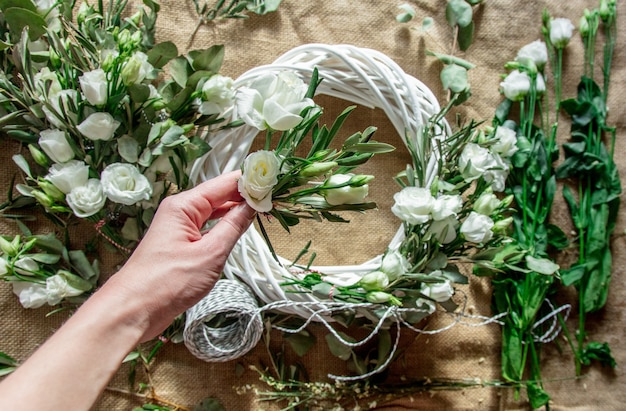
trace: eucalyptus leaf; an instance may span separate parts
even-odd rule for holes
[[[528,268],[533,271],[545,275],[552,275],[556,273],[559,269],[559,265],[550,260],[546,258],[539,258],[528,255],[525,258],[526,263]]]
[[[450,64],[445,66],[441,72],[440,76],[443,86],[445,90],[449,90],[454,93],[460,93],[470,88],[469,87],[467,69],[463,67],[456,64]]]
[[[168,69],[170,75],[175,82],[182,88],[186,86],[188,77],[192,72],[192,68],[187,60],[183,57],[178,57],[170,61]]]
[[[42,16],[41,16],[36,12],[23,8],[12,7],[4,10],[4,17],[6,21],[10,22],[10,27],[11,31],[15,37],[20,37],[24,29],[27,28],[28,37],[32,42],[38,39],[46,33],[46,23]]]
[[[411,5],[406,3],[403,4],[397,7],[403,11],[396,16],[396,20],[401,23],[405,23],[410,21],[411,20],[415,17],[415,11]]]
[[[44,264],[48,265],[52,265],[58,263],[61,257],[60,255],[51,254],[45,253],[37,253],[33,254],[30,254],[27,256],[38,262]]]
[[[332,333],[328,333],[325,337],[328,346],[332,354],[337,357],[345,361],[351,358],[352,352],[353,352],[352,348],[341,341]],[[357,342],[354,338],[342,332],[337,332],[338,335],[344,340],[350,343]]]
[[[157,44],[151,49],[147,53],[148,58],[148,62],[154,67],[158,69],[163,68],[167,63],[178,55],[178,50],[175,44],[170,41]]]
[[[457,35],[457,39],[460,51],[465,51],[469,48],[472,43],[474,35],[475,26],[473,20],[467,26],[460,27]]]
[[[92,264],[90,264],[85,254],[82,250],[70,250],[68,254],[71,263],[82,278],[89,281],[93,283],[98,278],[99,274],[98,272]]]
[[[315,344],[316,340],[315,336],[306,330],[303,330],[297,333],[284,333],[283,337],[289,344],[296,354],[300,357],[304,356]]]
[[[471,23],[473,17],[473,13],[471,5],[464,0],[449,0],[446,7],[446,18],[450,26],[453,27],[457,26],[461,27],[465,27]]]
[[[118,146],[118,152],[125,161],[129,163],[136,163],[138,160],[139,152],[141,148],[137,140],[127,135],[124,135],[117,140]]]
[[[194,50],[188,53],[191,65],[194,71],[204,70],[213,73],[217,73],[221,67],[224,56],[224,46],[220,45],[216,45],[204,50]]]

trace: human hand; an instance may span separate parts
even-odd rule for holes
[[[238,172],[232,172],[207,181],[189,190],[166,198],[161,204],[147,233],[122,269],[108,280],[101,292],[124,293],[127,301],[137,300],[144,306],[137,323],[145,329],[142,340],[153,338],[165,329],[175,317],[196,303],[210,291],[219,277],[228,256],[236,242],[249,226],[256,214],[242,199],[237,190]],[[208,219],[222,218],[208,233],[202,233],[202,227]]]

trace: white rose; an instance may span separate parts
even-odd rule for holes
[[[83,161],[75,160],[71,160],[62,164],[54,164],[50,167],[49,172],[44,178],[48,180],[56,187],[65,194],[71,192],[73,188],[87,184],[89,168]]]
[[[130,57],[122,67],[121,74],[122,79],[125,85],[129,85],[141,83],[144,80],[150,75],[154,68],[148,61],[148,57],[145,53],[137,51]]]
[[[303,120],[300,114],[306,107],[314,106],[313,100],[305,97],[308,87],[295,73],[286,71],[275,74],[267,74],[256,79],[247,87],[242,87],[238,92],[236,98],[236,106],[239,117],[247,124],[262,130],[269,128],[275,130],[283,131],[293,128]]]
[[[538,94],[541,94],[545,93],[546,89],[546,85],[545,80],[542,74],[541,73],[537,73],[537,75],[535,83],[535,87]]]
[[[540,70],[544,67],[547,62],[548,58],[547,48],[545,42],[538,40],[526,45],[519,50],[515,61],[521,62],[523,64],[525,60],[531,60]]]
[[[30,257],[26,257],[22,256],[14,264],[14,270],[19,274],[27,276],[31,276],[39,270],[39,264],[35,260]]]
[[[569,42],[572,36],[575,27],[569,19],[565,18],[555,18],[550,21],[549,28],[549,34],[551,43],[557,48],[564,48]]]
[[[47,102],[50,104],[51,108],[44,104],[42,107],[48,121],[56,128],[63,128],[66,123],[75,124],[77,117],[75,111],[77,96],[77,90],[65,89],[57,92],[48,94]]]
[[[472,211],[465,221],[463,223],[460,230],[466,240],[476,243],[484,243],[490,240],[494,233],[490,230],[494,225],[493,220],[489,217]]]
[[[96,106],[104,105],[107,101],[108,95],[108,86],[107,77],[105,71],[101,69],[97,69],[83,73],[83,75],[79,77],[79,81],[82,92],[86,99],[91,105]]]
[[[367,291],[375,291],[384,290],[389,284],[389,278],[385,272],[379,271],[376,271],[365,274],[358,283],[360,287]]]
[[[233,79],[217,74],[212,76],[206,81],[202,87],[202,101],[198,109],[201,114],[206,115],[217,114],[222,112],[233,104],[235,94],[233,90]]]
[[[524,72],[520,72],[519,70],[513,70],[500,84],[502,91],[507,99],[514,101],[521,101],[528,93],[530,89],[531,80],[528,74]]]
[[[243,167],[243,173],[238,182],[238,189],[241,195],[252,208],[259,212],[269,212],[272,208],[272,190],[278,181],[277,177],[280,170],[280,162],[274,153],[270,151],[261,150],[250,154],[246,157]]]
[[[495,133],[495,139],[497,140],[492,147],[492,151],[498,153],[503,157],[508,158],[512,156],[518,149],[517,145],[516,147],[517,139],[516,132],[509,128],[502,126],[498,126]]]
[[[490,191],[484,191],[474,203],[473,210],[478,213],[489,216],[499,207],[500,201],[494,193]]]
[[[92,178],[88,180],[87,184],[73,188],[66,197],[66,201],[76,216],[81,218],[85,218],[93,215],[100,211],[106,202],[106,198],[103,192],[100,180]]]
[[[66,137],[65,132],[57,129],[48,129],[40,131],[40,137],[38,141],[39,145],[52,161],[56,163],[64,163],[74,158],[74,153]]]
[[[443,302],[447,301],[451,298],[454,293],[454,290],[450,281],[446,279],[442,282],[432,283],[422,283],[421,286],[420,292],[427,297],[435,301],[439,302]],[[432,277],[441,277],[441,274],[436,274],[439,272],[433,272]]]
[[[381,266],[380,270],[386,274],[392,282],[400,276],[408,272],[411,266],[405,256],[401,254],[398,250],[389,251],[382,258]]]
[[[39,98],[46,95],[51,96],[59,93],[62,89],[56,73],[52,72],[48,67],[44,67],[35,74],[34,79],[35,87]]]
[[[391,210],[399,219],[413,225],[427,223],[430,219],[430,213],[434,205],[435,200],[431,194],[429,189],[409,186],[404,188],[399,192],[394,195],[394,204]]]
[[[504,191],[505,187],[506,180],[508,176],[509,171],[509,167],[502,159],[499,155],[495,153],[491,153],[494,163],[494,165],[487,170],[485,172],[483,177],[486,182],[491,183],[491,187],[494,191],[499,192]]]
[[[435,199],[431,212],[432,216],[434,220],[441,220],[447,218],[451,216],[455,217],[457,213],[461,211],[463,202],[461,196],[457,195],[441,195]]]
[[[343,187],[329,189],[324,191],[324,196],[326,200],[330,205],[359,204],[363,203],[365,198],[368,194],[368,184],[364,184],[359,186],[353,186],[347,185]],[[350,181],[354,175],[352,174],[334,174],[323,184],[327,186],[333,186],[346,183]]]
[[[20,302],[24,308],[38,308],[44,305],[47,301],[47,294],[45,286],[36,283],[21,281],[12,282],[13,291],[19,298]]]
[[[116,130],[120,126],[120,122],[114,119],[112,115],[106,112],[95,112],[90,115],[82,122],[77,127],[80,133],[91,140],[102,140],[107,141],[112,139]]]
[[[60,270],[58,273],[46,279],[46,285],[47,301],[49,305],[55,305],[61,302],[64,298],[82,295],[87,290],[91,288],[89,283],[82,279],[66,271]],[[76,284],[79,288],[75,287]]]
[[[150,199],[152,192],[152,187],[148,179],[140,173],[136,166],[126,163],[114,163],[107,166],[101,173],[101,179],[102,189],[107,198],[114,202],[126,205],[133,205],[137,202]]]
[[[455,216],[449,216],[449,217],[439,220],[434,221],[430,224],[429,231],[437,240],[441,244],[448,244],[455,240],[457,236],[456,228],[458,227],[459,223]]]
[[[474,143],[469,143],[464,148],[459,158],[459,166],[462,174],[466,181],[474,180],[484,175],[489,170],[498,166],[498,164],[494,156],[489,150]]]

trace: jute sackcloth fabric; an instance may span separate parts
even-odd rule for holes
[[[383,2],[371,0],[305,1],[284,0],[278,12],[245,20],[228,20],[200,26],[194,35],[198,19],[192,1],[171,0],[162,2],[158,23],[158,39],[175,41],[181,52],[224,43],[226,52],[222,73],[235,78],[252,67],[270,63],[289,49],[308,43],[347,44],[378,50],[396,61],[404,70],[429,86],[442,102],[445,98],[439,79],[441,64],[424,54],[426,50],[447,53],[453,38],[445,20],[443,0],[408,1],[418,11],[414,23],[400,24],[394,20],[401,2]],[[350,116],[344,127],[346,135],[372,125],[378,127],[376,139],[398,146],[397,152],[377,157],[361,171],[377,176],[370,186],[371,198],[379,204],[379,210],[349,217],[351,224],[302,224],[287,234],[276,224],[267,224],[275,247],[282,256],[293,259],[310,239],[317,255],[316,264],[345,265],[361,263],[383,252],[399,223],[390,211],[393,195],[399,188],[391,179],[411,160],[383,112],[360,107]],[[513,59],[521,46],[541,38],[541,14],[546,7],[554,17],[567,17],[577,23],[585,7],[596,7],[596,1],[534,0],[523,2],[488,0],[475,11],[476,37],[471,49],[460,55],[478,66],[470,72],[473,96],[460,112],[467,118],[490,121],[501,98],[498,87],[505,62]],[[160,397],[189,407],[206,397],[218,397],[227,410],[280,409],[274,404],[258,403],[252,394],[240,395],[233,389],[250,383],[265,388],[248,366],[269,362],[263,343],[239,360],[225,363],[207,363],[193,357],[183,345],[167,344],[150,367],[151,383]],[[496,324],[477,328],[458,326],[435,336],[404,335],[401,343],[406,352],[389,370],[390,379],[442,378],[494,380],[500,377],[500,330]],[[587,370],[585,377],[576,381],[571,354],[560,337],[561,354],[554,343],[543,349],[545,387],[553,397],[552,410],[620,410],[626,401],[626,392],[622,368],[613,371],[595,366]],[[63,313],[45,317],[50,309],[24,310],[7,284],[0,284],[0,350],[20,359],[24,359],[68,318]],[[590,317],[588,328],[593,340],[609,342],[618,364],[626,363],[626,331],[624,270],[626,266],[624,212],[620,214],[613,244],[614,262],[612,287],[606,309]],[[412,395],[378,409],[461,410],[529,410],[527,401],[514,399],[511,391],[488,387]],[[617,126],[616,160],[623,180],[626,168],[625,107],[620,101],[626,91],[626,55],[622,45],[626,35],[626,25],[620,23],[609,98],[610,124]],[[348,369],[331,355],[324,341],[324,329],[313,327],[319,340],[314,349],[301,358],[313,380],[324,381],[327,373],[346,374]],[[124,365],[93,410],[129,410],[143,403],[141,399],[127,394],[128,365]],[[574,96],[582,68],[582,48],[577,34],[565,54],[563,96]],[[473,279],[465,289],[470,309],[474,314],[491,315],[489,282]],[[20,150],[19,145],[3,138],[0,143],[0,200],[4,200],[8,183],[18,172],[10,157]],[[325,97],[318,100],[330,121],[351,102]],[[568,233],[572,228],[564,203],[559,195],[551,219]],[[72,246],[78,248],[94,236],[93,226],[83,225],[72,228]],[[120,256],[103,249],[103,278],[109,277],[123,261]],[[55,230],[41,218],[28,225],[34,233]],[[433,17],[435,26],[425,34],[418,29],[424,17]],[[0,234],[17,233],[14,223],[0,220]],[[446,317],[434,317],[427,325],[432,329],[446,324]],[[274,333],[272,346],[276,351],[282,344],[279,333]],[[566,289],[560,302],[576,304]],[[558,137],[562,143],[567,137],[567,126],[562,126]],[[147,382],[147,376],[140,369],[136,380]],[[626,11],[622,4],[618,4],[619,20]],[[576,256],[573,252],[562,261],[566,265]],[[41,395],[46,395],[46,387],[41,387]]]

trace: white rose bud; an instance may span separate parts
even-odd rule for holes
[[[273,208],[272,199],[272,190],[279,180],[277,179],[280,169],[280,162],[274,153],[270,151],[261,150],[248,155],[244,162],[242,175],[238,182],[238,189],[241,195],[252,208],[259,212],[268,212]]]
[[[401,301],[396,297],[391,294],[381,291],[371,291],[366,294],[366,300],[372,303],[378,304],[387,303],[398,306],[402,305]]]
[[[491,187],[494,191],[499,192],[504,191],[507,177],[508,177],[509,167],[502,159],[497,153],[491,153],[494,163],[494,165],[485,171],[485,173],[483,177],[486,182],[491,183]]]
[[[495,133],[495,138],[497,141],[493,144],[492,149],[495,152],[506,158],[512,157],[518,149],[517,145],[516,147],[517,139],[516,132],[509,128],[502,126],[498,126]]]
[[[86,185],[75,187],[66,197],[66,201],[76,216],[80,218],[85,218],[94,215],[104,207],[106,201],[106,197],[103,192],[100,180],[96,179],[89,179]]]
[[[50,109],[47,105],[43,105],[42,108],[47,120],[56,128],[64,128],[66,121],[73,125],[76,121],[76,114],[72,106],[76,107],[77,90],[65,89],[54,93],[49,93],[47,101],[51,107]]]
[[[545,42],[538,40],[533,42],[522,47],[518,52],[516,59],[516,61],[520,62],[523,64],[525,60],[529,60],[533,62],[540,70],[544,67],[547,62],[548,58],[547,48]]]
[[[149,200],[152,194],[152,187],[148,179],[140,173],[136,166],[126,163],[114,163],[107,166],[101,173],[101,181],[102,189],[107,198],[114,202],[126,205],[133,205],[140,201]]]
[[[503,93],[507,99],[514,101],[521,101],[529,92],[531,84],[531,80],[528,74],[524,72],[520,72],[519,70],[513,70],[500,84]]]
[[[44,177],[65,194],[71,192],[73,188],[85,185],[88,180],[89,168],[83,161],[75,160],[71,160],[62,164],[54,164],[49,168],[49,173]]]
[[[474,143],[469,143],[464,148],[459,157],[459,167],[463,176],[466,181],[474,180],[485,175],[487,171],[499,166],[493,154],[489,150]]]
[[[472,211],[465,221],[463,223],[460,230],[467,241],[478,243],[484,243],[488,241],[493,237],[493,233],[491,229],[494,225],[493,220],[489,217]]]
[[[222,112],[233,104],[235,95],[233,88],[233,79],[217,74],[212,76],[206,81],[202,87],[202,101],[198,109],[201,114],[206,115],[217,114]]]
[[[95,112],[90,115],[80,124],[77,127],[80,133],[91,140],[99,140],[108,141],[112,139],[116,130],[120,126],[120,122],[114,119],[112,115],[106,112]]]
[[[449,217],[455,217],[457,213],[461,211],[463,202],[461,196],[457,195],[441,195],[435,199],[431,213],[434,220],[440,220],[445,219]]]
[[[380,271],[376,271],[365,274],[358,283],[358,285],[367,291],[377,291],[384,290],[389,284],[389,278],[384,272]]]
[[[47,301],[47,294],[45,286],[36,283],[21,281],[12,282],[13,291],[19,298],[20,302],[24,308],[38,308],[44,305]]]
[[[567,46],[572,36],[575,27],[569,19],[565,18],[557,18],[550,21],[549,30],[549,35],[551,43],[558,49],[563,48]]]
[[[64,163],[74,158],[74,153],[66,137],[65,132],[57,129],[48,129],[40,131],[40,137],[38,141],[39,145],[52,161],[56,163]]]
[[[105,71],[101,69],[96,69],[91,71],[83,73],[83,75],[79,77],[79,81],[82,92],[86,99],[91,105],[96,106],[104,105],[107,101],[108,97],[108,84]]]
[[[445,279],[443,282],[431,283],[422,283],[420,290],[422,294],[431,299],[438,302],[443,302],[447,301],[451,298],[454,293],[454,290],[449,280]],[[436,272],[432,275],[436,277],[442,277],[436,274]]]
[[[30,257],[22,256],[14,263],[14,270],[18,273],[22,275],[29,276],[33,276],[39,269],[39,265],[34,259]]]
[[[383,256],[380,270],[384,272],[388,277],[392,281],[396,279],[400,276],[408,272],[411,266],[405,256],[401,254],[397,249],[393,251],[389,251]]]
[[[302,120],[300,114],[305,108],[314,106],[314,102],[310,98],[305,98],[308,87],[295,73],[286,71],[275,74],[266,74],[253,81],[249,86],[239,89],[236,98],[236,106],[239,117],[247,124],[262,130],[269,128],[274,130],[283,131],[288,130],[298,125]]]
[[[473,210],[478,213],[489,216],[500,206],[500,201],[497,197],[492,191],[489,190],[482,193],[474,203]]]
[[[148,61],[148,57],[145,53],[137,51],[133,54],[124,65],[121,72],[121,78],[125,85],[129,85],[141,83],[147,77],[148,77],[154,68]]]
[[[435,200],[431,194],[429,189],[409,186],[404,188],[393,196],[395,202],[391,210],[399,219],[413,225],[422,224],[428,222],[431,218],[430,214]]]
[[[46,279],[46,283],[47,301],[49,305],[55,305],[61,302],[64,298],[78,296],[91,288],[91,286],[88,282],[81,278],[64,270],[59,270],[56,274]]]
[[[359,204],[363,203],[365,198],[368,194],[368,184],[361,184],[363,185],[355,186],[348,185],[341,187],[324,190],[324,196],[326,200],[330,205]],[[353,174],[334,174],[323,184],[330,187],[350,182],[354,176]]]

